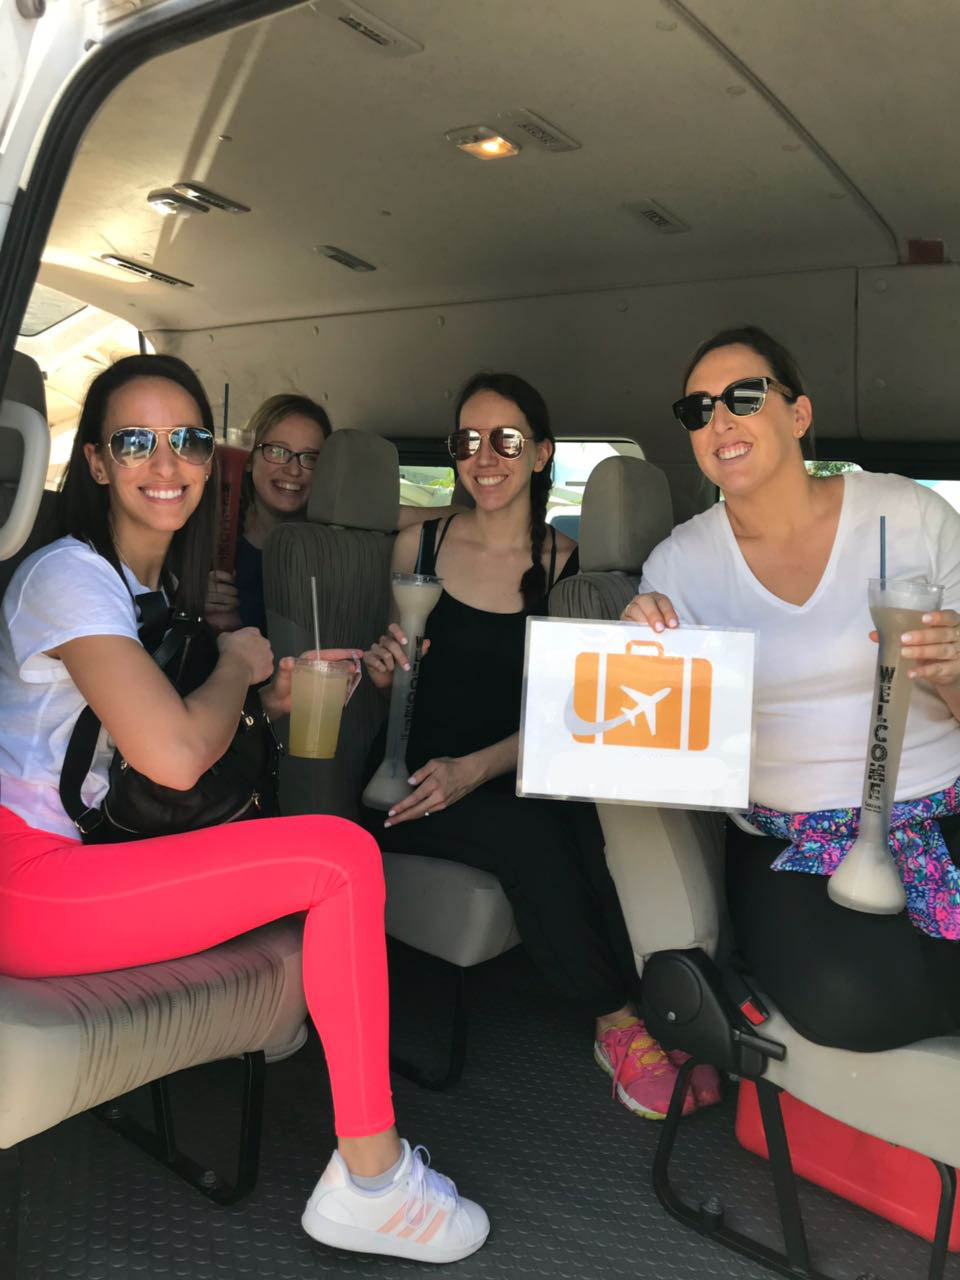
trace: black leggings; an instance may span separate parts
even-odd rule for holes
[[[727,845],[727,894],[736,941],[750,971],[794,1028],[815,1043],[858,1051],[881,1051],[960,1030],[960,944],[928,936],[912,926],[906,911],[896,916],[873,916],[836,905],[827,894],[828,877],[769,869],[785,844],[779,838],[751,836],[728,822]],[[940,823],[954,861],[960,851],[960,818],[950,817]]]
[[[384,814],[364,809],[360,819],[387,851],[445,858],[487,871],[498,877],[515,914],[519,934],[536,966],[559,991],[595,1017],[616,1011],[638,994],[638,981],[633,953],[616,890],[606,865],[603,837],[594,805],[516,797],[499,779],[426,818],[382,830]]]

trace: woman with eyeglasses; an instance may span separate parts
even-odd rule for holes
[[[316,467],[322,464],[322,447],[333,427],[324,408],[303,394],[278,394],[265,400],[254,413],[246,429],[254,438],[241,489],[235,571],[217,569],[211,573],[206,600],[206,615],[216,630],[229,630],[241,626],[255,626],[266,634],[262,555],[267,536],[280,522],[305,518]],[[397,518],[398,530],[421,522],[429,516],[448,513],[453,508],[423,508],[400,505]]]
[[[960,515],[935,492],[901,476],[851,472],[820,478],[808,474],[800,448],[814,416],[795,361],[784,347],[759,328],[724,330],[697,350],[686,371],[683,397],[673,406],[703,473],[721,489],[726,500],[677,528],[647,559],[640,590],[623,615],[661,631],[686,623],[750,628],[758,632],[752,808],[727,826],[727,892],[738,944],[757,980],[799,1032],[818,1043],[861,1051],[884,1050],[960,1028],[960,742]],[[879,517],[886,517],[886,574],[892,578],[924,577],[944,587],[944,607],[903,637],[902,658],[915,682],[903,748],[890,840],[907,889],[908,911],[895,916],[868,915],[839,906],[828,897],[826,882],[856,838],[876,659],[867,600],[867,580],[879,576]]]
[[[366,831],[342,819],[320,815],[255,820],[122,844],[82,844],[60,800],[59,783],[67,743],[83,707],[91,706],[108,736],[84,783],[83,800],[94,808],[105,795],[114,743],[130,765],[160,785],[187,791],[224,754],[235,734],[249,686],[267,681],[259,695],[272,718],[289,712],[292,659],[282,658],[276,671],[268,641],[252,626],[218,636],[219,660],[206,682],[183,698],[139,642],[136,596],[161,590],[179,612],[199,613],[213,555],[216,502],[211,480],[214,450],[211,409],[197,378],[183,362],[166,356],[133,356],[120,361],[96,377],[87,395],[60,498],[64,535],[22,562],[3,597],[0,654],[0,972],[22,978],[65,976],[150,964],[198,952],[287,914],[304,911],[303,979],[307,1004],[322,1041],[332,1086],[338,1145],[303,1214],[303,1227],[317,1240],[342,1248],[440,1262],[453,1262],[480,1247],[488,1231],[487,1216],[398,1137],[394,1123],[388,1062],[388,996],[383,921],[384,888],[379,850]]]
[[[321,448],[331,432],[330,419],[321,405],[300,394],[279,394],[266,399],[255,412],[247,428],[254,438],[242,485],[235,572],[219,569],[212,572],[206,602],[206,616],[219,631],[241,626],[254,626],[266,634],[262,560],[262,552],[267,536],[282,521],[304,517]]]
[[[531,385],[511,373],[475,375],[462,390],[449,446],[462,484],[476,504],[473,511],[430,523],[398,535],[393,562],[394,571],[435,573],[443,579],[443,594],[427,621],[423,663],[419,673],[408,752],[413,792],[386,815],[367,812],[365,820],[389,849],[461,861],[497,875],[514,909],[519,931],[532,959],[549,981],[595,1020],[595,1059],[613,1078],[617,1097],[636,1114],[658,1118],[665,1113],[677,1070],[636,1017],[636,969],[617,894],[606,866],[602,836],[594,805],[519,799],[515,793],[526,617],[547,612],[547,596],[555,582],[577,571],[576,545],[546,523],[555,443],[545,402]],[[402,633],[395,622],[363,658],[370,676],[386,693],[397,663],[405,663]],[[709,1070],[698,1075],[701,1103],[712,1101],[715,1078]]]

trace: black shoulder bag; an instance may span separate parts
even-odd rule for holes
[[[109,768],[109,790],[97,809],[88,808],[81,799],[81,786],[89,773],[102,724],[89,705],[81,712],[68,744],[61,772],[59,794],[65,810],[76,825],[84,843],[112,843],[175,834],[244,819],[275,816],[279,813],[277,779],[280,749],[256,688],[249,688],[234,737],[225,754],[199,778],[192,790],[182,791],[160,785],[131,767],[117,750]],[[138,634],[143,644],[181,696],[187,696],[208,679],[220,657],[215,634],[205,620],[176,614],[172,620],[162,592],[151,592],[134,597],[141,621]]]

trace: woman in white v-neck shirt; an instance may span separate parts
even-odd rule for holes
[[[797,1029],[818,1042],[875,1051],[960,1027],[960,876],[953,854],[960,854],[960,723],[960,516],[934,492],[900,476],[851,473],[816,479],[806,472],[800,442],[812,425],[813,409],[791,354],[760,329],[727,330],[702,346],[691,360],[675,413],[689,433],[695,457],[704,474],[722,490],[725,501],[679,527],[648,558],[638,594],[623,615],[659,629],[686,624],[746,627],[758,632],[750,825],[766,834],[749,834],[730,823],[728,835],[728,896],[740,946],[759,980]],[[900,766],[892,842],[905,878],[910,912],[894,917],[867,916],[838,907],[828,898],[826,877],[842,859],[856,831],[876,657],[867,599],[867,580],[879,574],[879,515],[886,516],[887,576],[925,578],[943,585],[943,606],[902,651],[916,679]]]

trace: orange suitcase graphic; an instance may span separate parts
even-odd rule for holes
[[[576,660],[572,707],[567,722],[575,741],[647,748],[703,750],[709,745],[712,678],[712,665],[707,659],[665,656],[661,643],[632,640],[623,654],[580,653]]]

